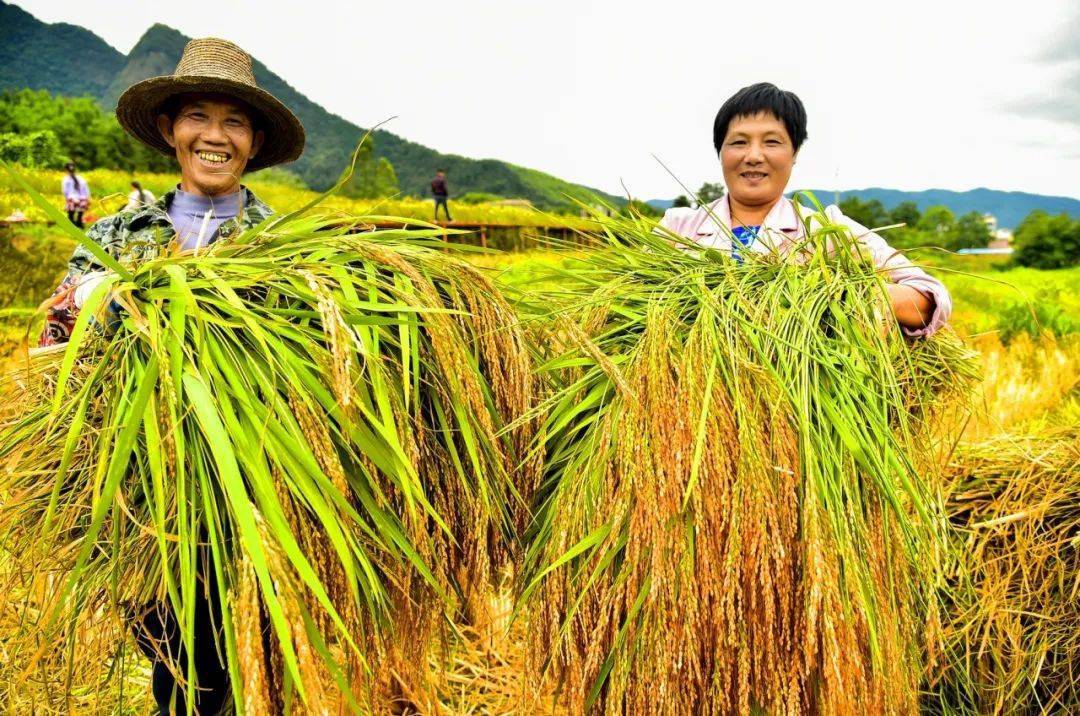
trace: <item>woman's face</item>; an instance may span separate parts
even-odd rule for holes
[[[783,193],[789,180],[795,159],[794,147],[783,122],[770,113],[763,112],[752,116],[741,116],[731,120],[721,147],[720,156],[725,182],[731,200],[746,206],[760,206],[774,203]]]
[[[173,120],[164,114],[158,116],[158,127],[166,141],[175,149],[181,172],[181,188],[185,191],[204,196],[215,196],[233,193],[239,189],[241,177],[249,161],[259,150],[263,141],[263,132],[255,130],[250,114],[245,105],[226,95],[191,95],[182,104]]]

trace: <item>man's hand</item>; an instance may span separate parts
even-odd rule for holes
[[[915,330],[925,327],[931,319],[933,313],[934,305],[932,300],[916,289],[902,284],[888,283],[886,286],[893,315],[898,323],[905,328]]]
[[[73,299],[75,307],[81,309],[93,292],[96,287],[106,278],[109,272],[103,271],[89,272],[80,277],[74,291]]]

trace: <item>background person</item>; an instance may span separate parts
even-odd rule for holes
[[[121,211],[134,211],[144,206],[152,205],[156,199],[152,192],[142,188],[140,182],[132,180],[131,184],[132,190],[129,194],[127,203]]]
[[[91,197],[88,185],[84,178],[76,173],[76,164],[69,162],[64,166],[67,173],[63,178],[61,188],[65,204],[65,210],[70,221],[80,229],[84,228],[83,216],[89,207]]]
[[[759,83],[739,90],[722,105],[714,121],[713,144],[720,161],[727,190],[726,196],[700,208],[672,208],[666,212],[660,224],[674,233],[708,247],[731,252],[736,259],[748,252],[789,252],[805,235],[805,227],[800,217],[813,213],[783,196],[800,148],[807,138],[807,116],[801,100],[792,92],[784,91],[769,83]],[[945,286],[890,247],[882,237],[844,215],[836,205],[830,205],[824,210],[830,221],[847,227],[854,238],[868,250],[876,266],[884,269],[891,309],[906,336],[928,336],[946,322],[951,312],[951,299]]]
[[[445,170],[437,170],[435,178],[431,181],[431,188],[434,199],[435,209],[435,221],[438,221],[439,213],[439,207],[442,206],[446,216],[446,221],[452,221],[448,207],[448,189],[445,174]]]

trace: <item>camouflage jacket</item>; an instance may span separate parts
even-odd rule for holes
[[[123,211],[95,222],[87,231],[87,236],[105,249],[110,254],[120,260],[146,260],[154,256],[174,238],[174,230],[167,211],[176,192],[170,190],[155,202],[132,211]],[[67,342],[79,311],[74,304],[74,290],[83,274],[104,269],[90,251],[79,244],[68,262],[68,274],[53,294],[39,345],[47,346]],[[273,211],[245,187],[245,206],[241,214],[222,223],[217,232],[217,237],[229,237],[240,231],[253,227],[272,215]]]

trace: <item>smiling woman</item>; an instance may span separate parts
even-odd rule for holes
[[[714,120],[713,138],[728,192],[722,199],[696,209],[674,208],[666,213],[661,224],[672,231],[708,247],[730,252],[739,261],[741,252],[796,252],[808,230],[801,218],[812,214],[784,196],[800,148],[807,138],[807,114],[799,97],[765,82],[743,88],[725,102]],[[951,299],[944,285],[891,248],[880,235],[848,218],[834,204],[823,211],[830,221],[847,229],[888,277],[887,288],[893,314],[906,335],[913,337],[930,335],[946,322],[951,312]]]

